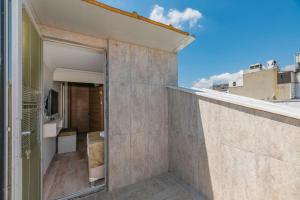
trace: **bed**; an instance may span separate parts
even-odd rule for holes
[[[97,131],[99,132],[89,132],[87,135],[87,149],[88,159],[89,177],[89,181],[92,182],[99,180],[104,178],[105,169],[104,160],[104,134],[105,133]]]

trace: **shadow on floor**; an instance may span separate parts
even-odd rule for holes
[[[187,184],[177,177],[171,173],[165,173],[161,175],[153,178],[151,178],[146,180],[123,188],[110,192],[101,192],[97,193],[84,197],[78,198],[84,200],[126,200],[124,199],[133,200],[204,200],[203,196]]]

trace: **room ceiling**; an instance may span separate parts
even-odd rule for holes
[[[44,64],[46,64],[48,68],[54,71],[57,68],[63,68],[70,69],[87,71],[96,72],[104,72],[105,67],[106,63],[106,58],[105,53],[98,50],[78,46],[70,45],[64,43],[49,41],[43,41],[43,60]]]

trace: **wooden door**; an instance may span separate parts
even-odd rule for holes
[[[103,96],[103,86],[99,86],[97,87],[91,87],[90,90],[90,107],[89,105],[90,112],[89,110],[90,116],[90,122],[89,120],[90,126],[90,131],[103,131],[104,129],[104,109],[103,104],[104,100]]]
[[[70,127],[73,128],[77,128],[79,133],[80,132],[88,132],[89,130],[89,86],[76,84],[72,84],[69,88],[70,106]]]

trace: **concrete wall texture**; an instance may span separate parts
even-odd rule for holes
[[[168,89],[169,140],[169,169],[200,191],[209,199],[222,200],[239,200],[243,199],[256,200],[274,199],[293,200],[299,199],[300,195],[300,121],[295,119],[235,105],[210,99],[197,95],[173,89]]]
[[[168,117],[167,92],[166,85],[177,86],[177,55],[162,51],[110,40],[108,43],[108,94],[109,106],[108,131],[109,137],[108,146],[108,161],[109,166],[108,173],[109,177],[108,182],[109,190],[113,190],[145,179],[168,171]]]

